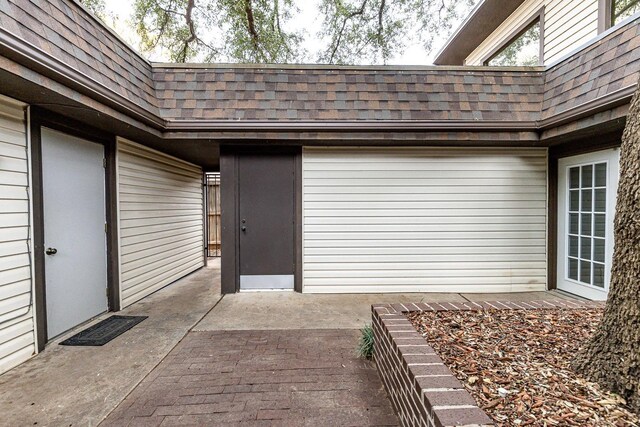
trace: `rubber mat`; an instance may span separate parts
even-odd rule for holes
[[[102,346],[135,326],[149,316],[126,316],[114,315],[96,324],[61,342],[60,345],[71,346]]]

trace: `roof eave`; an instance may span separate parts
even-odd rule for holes
[[[447,41],[444,46],[438,53],[434,61],[435,65],[451,65],[456,66],[464,65],[464,59],[501,24],[525,1],[523,0],[513,0],[506,2],[499,0],[481,0],[481,1]]]

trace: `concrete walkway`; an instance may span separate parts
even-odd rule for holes
[[[359,417],[379,416],[382,423],[396,423],[388,417],[388,402],[380,400],[381,387],[373,366],[355,358],[354,353],[359,334],[357,330],[370,321],[371,303],[401,302],[485,300],[528,300],[570,297],[558,292],[507,294],[391,294],[317,295],[282,292],[240,293],[221,297],[219,260],[213,260],[211,265],[165,288],[122,311],[124,315],[148,315],[149,319],[102,347],[68,347],[56,345],[60,341],[109,315],[105,314],[50,343],[44,352],[0,377],[0,426],[94,426],[114,411],[107,424],[118,425],[133,420],[136,410],[154,425],[159,420],[165,424],[200,419],[187,417],[189,411],[221,412],[217,406],[184,406],[222,399],[236,403],[223,408],[242,408],[243,416],[259,424],[270,423],[282,425],[286,418],[277,421],[278,409],[287,409],[287,421],[294,425],[335,420],[344,422]],[[204,399],[192,388],[182,396],[170,391],[195,378],[212,380],[201,383]],[[238,403],[259,398],[250,393],[260,393],[259,399],[267,401],[277,395],[280,406]],[[270,382],[249,382],[249,378],[272,377]],[[322,381],[320,376],[334,376],[335,381]],[[318,389],[303,384],[319,382]],[[346,383],[337,385],[340,374]],[[232,385],[245,387],[224,389]],[[353,396],[348,398],[344,386]],[[137,419],[135,425],[141,425],[142,419]],[[227,415],[232,421],[237,415]]]
[[[244,292],[226,295],[216,306],[193,330],[199,331],[232,330],[304,329],[358,329],[371,322],[371,304],[379,303],[432,302],[453,302],[491,300],[506,300],[521,301],[563,298],[573,298],[560,292],[551,291],[501,294],[463,294],[449,293],[395,294],[303,294],[292,292]]]
[[[77,332],[71,331],[48,345],[43,352],[16,368],[0,376],[0,426],[94,426],[107,416],[176,345],[187,333],[215,304],[220,299],[219,261],[159,291],[119,313],[125,315],[145,315],[150,317],[134,328],[101,347],[76,347],[58,346],[58,342]],[[78,328],[82,329],[110,315],[106,314]]]

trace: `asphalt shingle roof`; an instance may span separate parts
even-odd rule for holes
[[[640,74],[640,26],[638,20],[604,35],[600,40],[545,71],[541,68],[503,69],[480,67],[371,67],[176,65],[150,64],[77,4],[69,0],[0,0],[0,29],[26,41],[57,61],[88,77],[103,87],[163,120],[261,121],[446,121],[537,122],[635,85]]]

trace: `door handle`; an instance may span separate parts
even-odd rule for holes
[[[241,229],[243,232],[246,232],[247,227],[243,225],[242,224]]]
[[[45,252],[48,255],[55,255],[57,253],[57,249],[55,248],[47,248]]]

